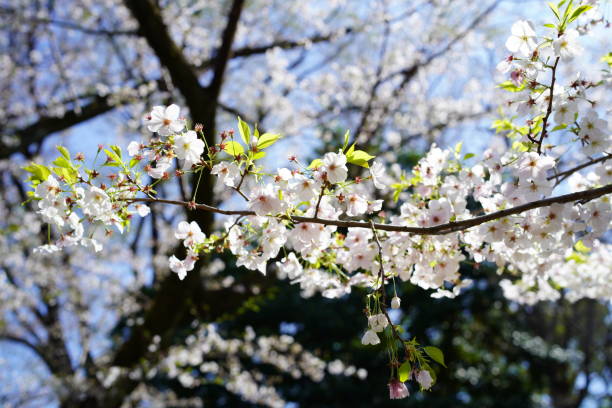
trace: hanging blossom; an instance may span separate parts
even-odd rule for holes
[[[612,142],[608,121],[601,116],[590,92],[602,82],[580,77],[567,80],[559,77],[558,64],[579,53],[578,36],[566,27],[570,18],[559,18],[554,36],[539,36],[532,24],[523,20],[514,25],[506,47],[513,54],[498,66],[510,79],[501,86],[512,93],[505,107],[510,113],[493,124],[497,132],[509,138],[511,147],[505,151],[486,150],[480,159],[471,154],[461,155],[462,144],[446,149],[433,145],[411,170],[403,172],[399,180],[388,181],[385,163],[347,143],[304,166],[294,157],[289,166],[268,173],[259,162],[269,148],[281,138],[279,134],[258,132],[239,119],[239,140],[233,131],[223,132],[219,143],[205,143],[201,125],[187,130],[176,105],[154,108],[144,119],[147,128],[158,135],[147,142],[134,141],[127,146],[129,160],[118,146],[98,149],[106,158],[103,169],[85,167],[83,157],[74,158],[61,146],[61,165],[51,168],[37,163],[28,166],[40,216],[55,228],[60,238],[40,249],[50,253],[75,244],[101,250],[103,236],[128,228],[133,215],[147,216],[146,202],[181,205],[192,211],[208,211],[228,215],[221,230],[205,236],[197,222],[180,221],[174,235],[185,246],[183,260],[172,254],[168,267],[182,279],[195,269],[202,254],[227,250],[236,258],[236,265],[264,274],[271,271],[299,286],[304,297],[320,293],[327,298],[339,298],[351,292],[353,287],[368,288],[362,345],[379,346],[383,332],[393,340],[386,342],[391,362],[390,397],[403,398],[409,395],[405,382],[413,378],[423,390],[433,387],[433,362],[445,365],[442,350],[402,338],[387,309],[401,310],[401,296],[389,293],[396,281],[405,281],[430,291],[433,298],[455,297],[472,282],[459,273],[462,262],[495,264],[505,276],[501,284],[507,298],[526,303],[554,299],[564,294],[572,301],[585,297],[612,300],[612,277],[601,267],[610,256],[610,246],[598,240],[608,232],[612,220],[610,155]],[[218,186],[245,203],[243,210],[227,210],[189,201],[164,200],[156,195],[155,184],[191,173],[200,178],[203,172],[218,177]],[[564,164],[556,143],[573,147],[582,163],[572,168]],[[142,183],[144,173],[157,180],[149,186]],[[576,194],[560,195],[563,188]]]

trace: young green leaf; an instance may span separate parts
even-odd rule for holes
[[[370,155],[364,151],[360,150],[356,150],[347,155],[347,162],[357,165],[362,167],[369,168],[368,161],[376,157]]]
[[[551,2],[547,3],[549,7],[557,19],[557,20],[561,20],[560,14],[559,10],[555,4]]]
[[[252,157],[253,160],[257,160],[264,157],[266,154],[267,153],[263,151],[259,151],[259,152],[254,153]]]
[[[104,151],[109,158],[110,158],[112,162],[115,162],[112,164],[121,165],[122,163],[122,161],[120,156],[113,150],[113,151],[106,149],[104,149]]]
[[[408,381],[410,378],[411,369],[411,365],[409,361],[405,361],[405,362],[401,364],[398,370],[398,373],[399,381],[404,382]]]
[[[574,247],[576,251],[583,253],[587,253],[590,252],[591,248],[586,246],[582,240],[579,240],[575,245]]]
[[[342,149],[343,152],[346,151],[347,148],[349,143],[350,134],[350,130],[347,130],[345,133],[344,137],[344,141]]]
[[[570,23],[577,19],[581,14],[588,10],[592,8],[592,6],[588,5],[582,5],[573,10],[573,11],[571,15],[568,20],[568,23]]]
[[[281,137],[280,135],[269,133],[265,133],[258,138],[257,147],[259,149],[264,149],[270,146],[280,139]]]
[[[438,348],[433,346],[427,346],[423,348],[423,349],[427,355],[433,359],[435,361],[445,367],[444,358],[443,352]]]
[[[510,92],[519,92],[521,91],[525,88],[525,84],[521,84],[521,86],[516,86],[513,82],[509,81],[505,81],[501,83],[496,86]]]
[[[251,134],[250,126],[239,117],[238,118],[239,126],[239,130],[242,140],[248,145],[250,144]]]
[[[74,168],[73,167],[71,162],[63,156],[61,156],[51,163],[59,167],[70,169]]]
[[[310,164],[308,167],[308,169],[313,169],[322,166],[323,162],[321,159],[314,159]]]
[[[66,160],[70,160],[70,155],[69,151],[66,147],[59,145],[57,145],[56,148],[62,155]]]
[[[116,145],[112,145],[110,146],[112,150],[112,151],[116,153],[120,160],[118,161],[122,161],[122,152],[120,147]]]
[[[32,174],[29,178],[30,181],[40,181],[38,182],[46,181],[51,172],[46,166],[34,163],[32,163],[29,165],[22,168]]]
[[[225,142],[225,152],[230,155],[235,157],[240,155],[244,153],[244,149],[242,145],[239,143],[235,141],[227,141],[229,142]]]

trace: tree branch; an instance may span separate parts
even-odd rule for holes
[[[220,46],[217,50],[213,62],[213,77],[208,87],[207,88],[216,101],[220,92],[223,79],[226,68],[231,55],[231,50],[244,4],[244,0],[233,0],[227,19],[227,22],[222,35],[222,41]]]
[[[602,157],[595,159],[590,160],[575,167],[553,175],[548,177],[547,180],[557,179],[556,184],[560,183],[572,174],[578,171],[597,163],[604,162],[612,158],[612,154],[606,154]]]
[[[417,235],[441,235],[468,229],[486,222],[525,212],[530,210],[549,206],[556,203],[586,202],[608,194],[612,193],[612,183],[602,187],[539,200],[462,221],[451,222],[430,227],[415,227],[385,224],[373,224],[377,230],[397,232],[405,232]],[[342,227],[365,228],[372,229],[372,224],[368,222],[324,219],[311,217],[278,215],[272,217],[287,218],[296,223],[314,223]],[[245,210],[225,210],[204,204],[196,204],[195,208],[201,211],[217,213],[227,215],[254,216],[256,212]],[[190,203],[185,201],[169,200],[153,198],[132,198],[125,201],[135,202],[160,203],[190,207]]]
[[[0,140],[0,159],[5,159],[15,153],[27,154],[30,146],[36,143],[42,143],[45,137],[53,133],[65,130],[73,126],[110,111],[117,105],[111,104],[111,98],[108,96],[103,97],[97,96],[91,102],[86,105],[82,106],[79,113],[75,111],[69,111],[62,117],[42,117],[33,123],[13,132],[12,136],[17,138],[17,142],[13,145],[3,144]]]

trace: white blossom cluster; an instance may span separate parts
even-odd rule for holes
[[[286,402],[275,390],[273,380],[257,370],[244,368],[244,361],[255,361],[271,365],[279,371],[297,379],[305,376],[316,382],[322,381],[326,374],[352,376],[362,379],[367,377],[366,370],[347,365],[338,359],[327,363],[302,347],[294,338],[288,335],[274,336],[257,336],[253,329],[248,327],[243,337],[226,339],[221,336],[214,325],[207,325],[186,339],[186,346],[174,347],[170,349],[169,354],[162,362],[160,368],[169,378],[177,378],[184,387],[192,388],[205,383],[219,381],[230,391],[242,397],[245,401],[275,408],[285,406]]]
[[[568,8],[545,36],[538,36],[531,22],[517,21],[505,46],[512,54],[498,66],[511,79],[500,86],[514,95],[505,105],[513,111],[493,124],[498,132],[508,137],[512,145],[503,151],[489,149],[473,162],[471,154],[462,155],[461,144],[445,150],[434,144],[414,168],[394,179],[387,164],[350,144],[348,132],[342,149],[331,151],[307,165],[290,155],[290,165],[268,173],[260,161],[281,135],[260,132],[239,119],[238,132],[223,132],[218,143],[209,146],[200,124],[189,130],[178,105],[156,106],[143,119],[148,130],[158,135],[146,142],[131,141],[125,158],[118,146],[97,150],[107,157],[103,165],[114,170],[107,183],[100,183],[98,170],[85,168],[81,156],[72,157],[63,147],[53,169],[39,164],[28,166],[41,219],[55,227],[60,238],[39,250],[50,253],[75,245],[102,249],[95,233],[109,234],[113,227],[122,232],[134,214],[146,216],[150,209],[142,203],[178,204],[194,211],[207,211],[229,215],[220,231],[206,235],[196,221],[178,223],[174,235],[186,248],[186,256],[169,258],[169,268],[182,280],[195,268],[200,255],[226,249],[234,255],[237,265],[266,274],[271,263],[280,275],[299,285],[305,297],[318,292],[329,298],[343,297],[354,286],[370,288],[366,310],[368,327],[361,341],[366,345],[379,344],[378,332],[397,334],[387,311],[385,285],[399,279],[432,291],[433,297],[455,297],[469,282],[460,275],[461,262],[493,263],[510,278],[501,282],[508,298],[525,303],[555,299],[564,291],[572,301],[586,296],[612,300],[612,277],[604,261],[610,258],[609,246],[603,242],[612,222],[612,204],[610,200],[612,134],[607,120],[601,114],[592,92],[606,81],[580,76],[566,82],[557,69],[570,58],[580,55],[580,32],[567,27],[587,8]],[[229,210],[195,202],[166,200],[158,196],[154,186],[171,178],[192,174],[199,177],[215,175],[219,186],[244,202],[244,210]],[[271,387],[258,384],[259,378],[238,368],[228,378],[228,389],[253,402],[269,401],[271,407],[282,403]],[[289,337],[259,342],[258,357],[288,372],[317,377],[311,366],[326,367],[314,358],[306,369],[299,360],[270,358],[275,350],[291,351]],[[427,362],[418,357],[419,367],[408,371],[424,389],[432,385]],[[584,163],[574,168],[566,168],[563,154],[573,148]],[[403,381],[389,383],[392,399],[408,396]],[[577,194],[574,199],[545,201],[569,189]],[[201,361],[184,350],[178,360],[197,366]],[[214,347],[241,349],[247,346],[235,339]],[[183,372],[177,376],[184,386],[199,380]],[[422,350],[437,362],[443,361],[436,350]],[[421,346],[403,343],[408,356]],[[155,181],[149,185],[140,184],[145,173]],[[392,378],[396,369],[397,358],[392,354]],[[399,298],[394,295],[391,305],[399,307]],[[216,370],[208,364],[203,371]]]

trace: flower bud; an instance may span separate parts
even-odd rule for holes
[[[401,299],[397,296],[396,296],[392,298],[391,303],[391,308],[394,309],[399,309],[400,307]]]

